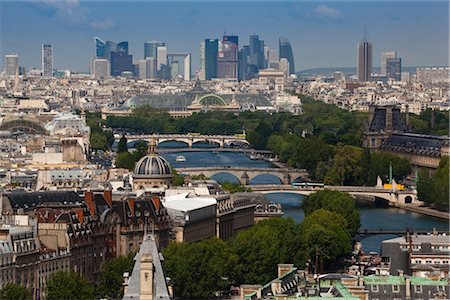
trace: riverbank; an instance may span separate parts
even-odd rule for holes
[[[399,205],[396,207],[409,211],[419,213],[425,215],[443,219],[448,220],[450,220],[450,214],[447,212],[440,211],[429,207],[424,207],[418,206],[411,204],[401,204],[403,205]]]

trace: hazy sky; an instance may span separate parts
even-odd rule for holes
[[[449,2],[445,0],[439,1],[240,1],[126,1],[87,1],[69,0],[25,1],[0,1],[1,50],[3,55],[14,52],[20,55],[20,65],[28,68],[32,66],[40,68],[41,45],[48,42],[54,45],[54,68],[88,71],[90,59],[94,54],[94,36],[117,42],[125,40],[130,42],[130,51],[134,59],[143,58],[143,42],[151,40],[165,41],[170,51],[191,51],[193,71],[199,68],[199,44],[203,38],[219,38],[225,33],[239,35],[239,46],[248,44],[249,34],[258,34],[271,49],[278,49],[278,37],[283,36],[289,39],[293,48],[296,71],[319,67],[354,67],[356,63],[356,44],[363,38],[363,28],[366,23],[368,39],[373,43],[373,66],[380,66],[381,51],[395,50],[402,59],[402,66],[428,66],[449,65]],[[4,61],[3,57],[0,63],[3,69]]]

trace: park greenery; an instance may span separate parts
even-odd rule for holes
[[[435,207],[441,210],[449,211],[449,197],[450,193],[449,186],[449,157],[444,155],[441,160],[437,170],[432,173],[428,170],[423,170],[419,171],[417,187],[418,193],[418,198]]]
[[[34,299],[31,293],[27,288],[15,283],[6,283],[0,291],[0,300],[9,300],[13,299],[16,300],[30,300]]]
[[[88,281],[83,277],[79,274],[74,272],[69,272],[59,271],[51,274],[49,280],[47,281],[46,294],[46,299],[51,300],[58,300],[63,299],[70,300],[83,299],[87,300],[91,299],[95,299],[94,289]]]
[[[172,243],[163,252],[165,260],[164,265],[167,274],[173,280],[176,297],[184,298],[207,298],[212,297],[219,291],[231,285],[250,284],[264,284],[277,277],[277,263],[291,263],[303,268],[307,262],[318,271],[327,271],[336,270],[336,261],[339,261],[351,252],[353,235],[359,227],[359,214],[354,201],[348,194],[334,191],[325,192],[311,195],[306,205],[307,209],[306,217],[302,223],[297,224],[290,218],[275,218],[264,220],[241,232],[234,238],[226,242],[214,238],[209,240],[192,243]],[[312,205],[316,199],[321,205]],[[316,267],[313,263],[316,258],[319,263]]]
[[[238,134],[245,130],[247,139],[254,148],[269,150],[275,153],[279,159],[290,167],[303,168],[307,170],[312,180],[332,185],[375,185],[378,174],[386,183],[390,163],[393,167],[393,177],[398,181],[404,179],[411,170],[408,161],[397,156],[389,154],[371,154],[361,147],[367,114],[360,112],[350,112],[340,109],[333,105],[316,101],[309,97],[301,96],[303,105],[304,115],[298,115],[282,112],[274,114],[267,114],[263,112],[242,112],[238,114],[227,112],[213,112],[195,113],[187,118],[173,118],[166,112],[160,111],[145,105],[135,109],[131,116],[123,117],[112,116],[107,118],[106,125],[116,129],[139,133],[189,133],[212,134]],[[126,140],[123,136],[119,142],[116,166],[133,169],[134,165],[145,153],[141,151],[128,153]],[[439,117],[435,118],[439,129],[445,118],[436,112]],[[411,118],[427,122],[428,115]],[[420,127],[417,120],[416,126],[425,130],[424,126]]]
[[[100,275],[99,282],[99,286],[97,291],[102,297],[106,297],[110,299],[121,299],[123,295],[123,274],[127,271],[130,275],[133,269],[134,263],[134,253],[131,253],[127,256],[121,256],[114,258],[107,259],[102,265]]]
[[[94,113],[86,112],[86,122],[89,127],[91,131],[90,136],[90,147],[94,150],[108,150],[112,145],[114,141],[114,138],[111,130],[104,130],[103,127],[105,122],[101,118],[100,113]]]

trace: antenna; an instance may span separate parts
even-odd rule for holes
[[[367,27],[365,23],[364,26],[364,32],[363,30],[364,39],[362,40],[367,41]]]

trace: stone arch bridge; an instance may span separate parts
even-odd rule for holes
[[[304,195],[306,196],[324,189],[346,192],[356,198],[358,197],[371,197],[374,199],[381,199],[386,203],[393,206],[403,205],[404,204],[417,203],[417,192],[414,190],[408,190],[386,189],[382,187],[348,186],[334,186],[312,187],[300,187],[289,185],[253,185],[251,191],[265,194],[272,193],[292,193]]]
[[[140,140],[145,141],[149,141],[153,139],[159,144],[168,141],[176,141],[186,143],[191,149],[194,143],[201,142],[206,142],[215,143],[219,145],[222,149],[225,145],[225,144],[234,142],[241,143],[249,145],[250,143],[243,137],[236,135],[205,135],[183,134],[154,134],[150,135],[125,135],[128,142],[138,141]],[[114,136],[117,141],[121,138],[121,135],[117,134]]]
[[[309,176],[306,170],[302,169],[292,169],[288,168],[284,169],[278,168],[251,168],[229,167],[197,167],[195,168],[176,168],[176,171],[180,174],[191,175],[203,175],[210,178],[215,175],[221,173],[225,173],[233,175],[238,178],[241,185],[249,185],[250,181],[257,176],[266,174],[271,175],[278,177],[283,184],[288,185],[300,178],[301,181],[308,180]]]

